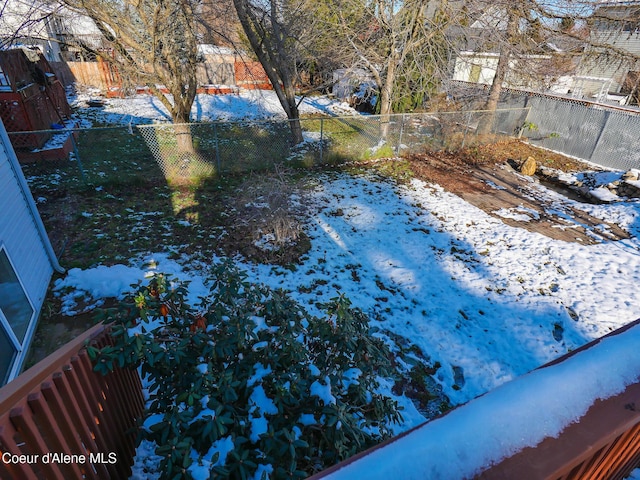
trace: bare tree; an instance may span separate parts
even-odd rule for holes
[[[263,1],[245,0],[233,0],[234,5],[245,34],[252,49],[262,65],[289,120],[294,144],[302,143],[303,139],[295,88],[296,72],[296,59],[291,47],[295,40],[291,33],[290,23],[295,21],[301,9],[302,4],[285,0],[267,0]]]
[[[506,28],[505,39],[500,46],[500,53],[495,74],[484,108],[485,110],[494,111],[497,107],[503,83],[509,70],[509,63],[514,51],[514,46],[518,40],[517,37],[520,17],[515,9],[506,9]],[[484,124],[488,127],[488,122]]]
[[[329,0],[319,3],[325,6],[326,33],[331,39],[326,45],[339,56],[344,68],[354,70],[363,69],[369,73],[377,87],[377,110],[383,117],[381,136],[386,138],[388,122],[384,120],[398,109],[413,109],[422,104],[428,95],[434,92],[448,67],[448,49],[446,33],[448,26],[457,20],[456,8],[450,6],[446,1],[412,0]]]
[[[618,83],[622,86],[627,72],[626,84],[632,93],[636,78],[633,70],[638,70],[640,57],[633,45],[633,35],[639,43],[638,29],[640,22],[640,7],[625,2],[605,1],[560,1],[551,5],[538,0],[524,0],[519,2],[471,0],[468,4],[478,13],[477,17],[485,30],[491,32],[490,40],[475,46],[499,52],[499,59],[484,107],[488,110],[496,110],[503,86],[510,76],[512,85],[517,77],[521,84],[524,78],[537,79],[539,84],[542,77],[550,75],[550,68],[554,68],[557,73],[576,71],[581,68],[582,72],[602,72],[603,76],[612,78],[617,74],[620,78]],[[549,52],[549,47],[555,42],[573,46],[560,53]],[[536,55],[549,57],[548,61],[535,60]],[[493,22],[487,12],[493,12]],[[490,123],[485,122],[483,127],[490,127]]]
[[[114,63],[123,79],[133,85],[145,85],[161,102],[168,110],[175,124],[183,125],[190,121],[190,114],[196,93],[197,41],[196,30],[197,0],[60,0],[68,7],[90,18],[104,37],[106,44],[115,54],[85,46],[108,62]],[[177,127],[179,148],[188,151],[193,148],[188,127]],[[170,95],[163,94],[162,87],[166,88]]]
[[[201,1],[199,14],[196,19],[198,23],[198,34],[204,44],[210,44],[232,48],[241,50],[243,42],[242,33],[242,29],[232,0],[218,0],[214,1]]]
[[[5,48],[17,43],[27,41],[45,41],[48,36],[46,25],[48,21],[56,12],[56,5],[49,2],[43,2],[35,0],[1,0],[0,5],[0,48]]]

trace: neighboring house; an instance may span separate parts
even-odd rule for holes
[[[509,71],[504,83],[504,87],[529,89],[543,92],[568,93],[571,84],[570,76],[562,74],[561,70],[552,68],[559,60],[551,54],[545,55],[528,55],[511,59],[509,63]],[[455,60],[453,80],[490,85],[493,81],[496,72],[500,54],[496,52],[474,52],[468,51],[459,53]],[[532,70],[538,73],[532,76]]]
[[[0,18],[0,45],[4,48],[19,45],[38,47],[49,62],[57,62],[61,60],[60,46],[52,32],[50,20],[56,11],[50,6],[43,3],[37,3],[32,0],[7,0],[3,3],[2,14]]]
[[[25,359],[47,291],[53,271],[64,272],[57,260],[29,189],[3,125],[0,121],[0,386],[19,374]]]
[[[493,81],[498,66],[500,43],[495,41],[496,31],[504,31],[507,27],[507,15],[503,8],[494,6],[478,14],[476,19],[467,27],[452,28],[448,35],[456,49],[453,62],[453,80],[490,85]],[[541,40],[539,44],[531,46],[529,53],[510,55],[509,70],[504,82],[504,87],[529,89],[544,92],[566,93],[569,89],[568,82],[569,75],[575,68],[567,52],[582,47],[564,38],[557,37]],[[526,31],[522,30],[522,35],[527,35]]]
[[[600,99],[608,94],[621,96],[623,103],[632,103],[638,105],[638,85],[640,78],[640,60],[623,59],[618,55],[598,55],[603,49],[594,48],[581,62],[578,73],[580,81],[579,86],[579,92],[583,97]],[[590,33],[591,44],[600,45],[609,45],[622,52],[627,52],[640,58],[640,1],[628,1],[602,0],[594,13]]]
[[[0,19],[0,42],[4,47],[9,46],[21,45],[39,48],[49,62],[71,61],[83,58],[79,46],[80,42],[95,48],[102,48],[102,36],[93,22],[87,17],[74,12],[63,6],[35,0],[6,0]]]

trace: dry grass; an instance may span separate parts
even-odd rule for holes
[[[233,201],[235,207],[232,217],[228,240],[234,242],[236,250],[257,261],[279,263],[289,263],[296,260],[300,253],[308,248],[308,240],[304,233],[300,219],[304,211],[302,190],[296,183],[291,172],[277,165],[273,172],[249,175],[239,186]]]

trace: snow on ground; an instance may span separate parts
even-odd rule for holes
[[[58,279],[55,284],[55,289],[63,298],[62,312],[69,316],[84,312],[77,310],[80,299],[89,301],[89,308],[101,305],[103,298],[115,298],[122,299],[127,292],[133,291],[133,286],[139,282],[147,280],[155,274],[163,273],[185,282],[189,282],[189,292],[188,299],[192,305],[196,303],[199,297],[206,296],[209,292],[202,277],[186,273],[184,267],[173,261],[169,261],[167,253],[151,254],[132,265],[114,265],[109,267],[101,265],[94,268],[85,270],[74,268],[68,270],[64,278]]]
[[[262,90],[250,90],[240,89],[238,94],[220,95],[197,94],[192,109],[192,122],[211,121],[269,120],[286,118],[274,91]],[[156,97],[146,94],[141,94],[126,98],[114,98],[106,100],[105,106],[88,108],[86,102],[95,96],[91,91],[74,95],[70,100],[72,105],[78,109],[77,113],[86,121],[81,124],[85,128],[89,122],[110,125],[118,125],[156,123],[167,123],[172,121],[168,111]],[[305,97],[298,108],[301,114],[351,115],[359,114],[345,103],[323,96]]]
[[[291,291],[291,295],[317,314],[315,305],[343,291],[355,305],[370,313],[374,324],[407,338],[442,366],[437,373],[438,380],[454,404],[467,402],[585,343],[640,317],[640,305],[633,300],[634,289],[640,282],[640,246],[636,238],[622,242],[607,242],[590,246],[556,241],[530,231],[506,225],[439,187],[415,180],[409,186],[397,186],[372,176],[353,177],[344,173],[320,176],[310,192],[314,211],[306,228],[313,245],[303,263],[294,272],[278,267],[241,263],[254,280]],[[93,296],[121,294],[129,283],[158,270],[192,282],[194,295],[205,293],[203,279],[159,253],[134,266],[97,267],[86,271],[75,269],[56,285],[88,292]],[[638,203],[592,206],[591,213],[618,220],[624,226],[637,233]],[[576,416],[547,421],[543,432],[525,427],[514,429],[504,422],[505,431],[531,432],[522,439],[533,443],[541,435],[553,435]],[[570,382],[574,385],[587,384],[586,379],[600,378],[587,369]],[[495,426],[495,416],[483,415],[473,424],[480,432],[484,423]],[[403,428],[408,429],[425,420],[412,410]],[[587,403],[607,391],[599,384],[588,391]],[[566,392],[576,404],[582,390],[570,389]],[[634,353],[614,356],[627,362]],[[477,455],[495,455],[495,451],[480,451]],[[565,370],[560,380],[557,384],[566,384]]]
[[[637,380],[640,369],[640,358],[637,354],[637,346],[640,341],[640,324],[618,336],[605,339],[597,345],[570,358],[559,364],[533,372],[504,385],[441,418],[428,423],[381,449],[375,451],[327,476],[328,480],[345,480],[365,478],[371,480],[395,478],[406,480],[442,480],[474,478],[486,467],[499,462],[505,455],[536,445],[549,436],[556,437],[567,425],[576,421],[586,413],[595,398],[605,399],[622,391]]]
[[[506,225],[441,188],[418,181],[399,187],[375,178],[333,174],[319,177],[310,195],[315,209],[306,228],[313,244],[304,261],[295,271],[275,266],[242,264],[254,280],[291,291],[291,295],[317,314],[316,303],[325,301],[341,292],[372,317],[375,324],[413,341],[433,361],[442,364],[437,375],[446,393],[455,404],[466,402],[575,348],[640,317],[640,304],[634,300],[634,290],[640,282],[640,245],[637,239],[588,245],[557,241],[527,230]],[[81,271],[74,268],[55,288],[73,287],[94,297],[109,296],[124,291],[137,275],[141,280],[150,268],[114,266]],[[591,213],[616,220],[624,227],[637,231],[638,203],[592,206]],[[154,256],[158,269],[203,285],[203,280],[181,272],[180,266],[160,254]],[[72,311],[72,292],[64,297]],[[204,285],[193,291],[204,292]],[[127,281],[111,278],[125,276]]]
[[[416,180],[409,187],[399,187],[369,178],[338,175],[321,177],[313,193],[316,208],[307,232],[312,239],[312,248],[303,264],[295,271],[264,265],[246,265],[255,280],[291,291],[293,297],[307,305],[330,297],[338,291],[344,292],[357,306],[370,313],[377,325],[409,339],[443,367],[437,372],[439,380],[454,403],[465,402],[566,352],[640,317],[640,306],[633,299],[634,287],[640,279],[640,246],[636,240],[587,246],[556,241],[520,228],[510,227],[440,188]],[[636,217],[638,205],[594,208],[604,215],[611,210],[619,210],[618,216],[632,222]]]
[[[313,245],[295,271],[273,266],[251,264],[237,259],[253,280],[290,291],[293,297],[318,314],[316,305],[342,293],[371,316],[374,325],[408,339],[421,348],[433,363],[440,362],[436,377],[453,404],[465,403],[557,357],[640,317],[640,304],[634,298],[640,279],[640,203],[633,201],[604,205],[579,205],[592,215],[618,224],[634,235],[630,240],[586,245],[557,241],[521,228],[511,227],[435,185],[416,180],[403,187],[371,175],[354,176],[336,173],[317,176],[308,193],[311,209],[306,229]],[[192,282],[194,297],[205,292],[204,277],[160,252],[127,265],[71,271],[55,285],[68,311],[73,313],[78,296],[97,298],[122,295],[132,283],[154,271],[166,272]],[[194,118],[249,118],[281,116],[268,91],[260,100],[257,92],[245,92],[239,96],[198,96]],[[109,101],[109,106],[98,113],[102,121],[128,123],[131,119],[168,121],[162,107],[146,95],[133,99]],[[320,98],[303,102],[303,109],[338,112],[345,106]],[[531,220],[531,212],[525,210],[497,213],[524,221]],[[424,420],[418,415],[411,414],[403,428],[409,428]],[[540,196],[551,199],[558,194],[540,186]]]

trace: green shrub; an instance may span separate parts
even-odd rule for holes
[[[349,300],[342,296],[334,299],[326,306],[327,318],[315,318],[282,292],[246,282],[246,275],[229,264],[217,266],[212,276],[210,294],[191,307],[187,301],[187,285],[173,282],[167,276],[157,276],[124,299],[118,307],[104,312],[112,325],[113,346],[89,350],[99,372],[106,373],[116,366],[138,366],[150,392],[140,437],[157,443],[156,453],[162,456],[162,478],[192,478],[189,468],[193,462],[199,463],[215,441],[233,442],[233,449],[223,461],[216,455],[212,460],[211,478],[247,478],[271,465],[270,478],[306,477],[373,445],[390,435],[389,426],[402,420],[396,402],[378,392],[378,376],[390,375],[390,352],[382,341],[371,334],[365,314],[351,307]]]

